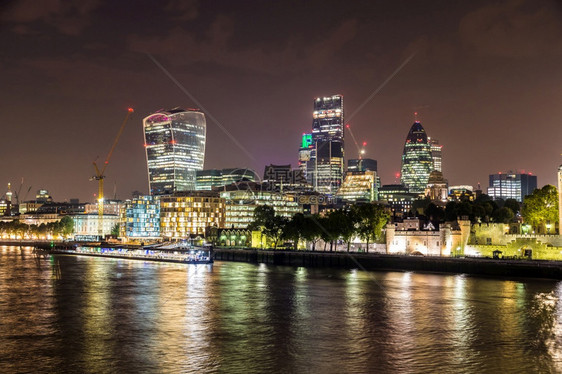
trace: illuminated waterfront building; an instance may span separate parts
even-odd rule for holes
[[[236,182],[245,181],[250,181],[254,182],[259,179],[256,173],[252,169],[246,168],[229,168],[225,169],[210,169],[198,171],[196,173],[196,190],[211,190],[214,188],[222,187]]]
[[[411,193],[423,193],[427,185],[430,173],[434,170],[433,160],[431,152],[431,148],[428,142],[427,134],[419,121],[415,121],[408,134],[405,142],[402,159],[401,174],[401,183],[407,187]]]
[[[273,207],[276,214],[283,217],[290,218],[294,216],[294,214],[302,212],[302,207],[297,202],[295,197],[277,192],[268,190],[263,190],[261,184],[255,183],[247,183],[243,182],[227,186],[225,191],[220,192],[220,196],[225,199],[226,209],[225,228],[245,229],[254,219],[254,212],[255,208],[261,205],[268,205]]]
[[[144,118],[143,124],[150,193],[154,195],[168,194],[181,191],[196,190],[196,170],[203,170],[205,150],[206,123],[204,114],[197,110],[191,109],[187,110],[177,108],[166,111],[159,111]]]
[[[184,239],[193,234],[200,235],[204,235],[206,227],[224,227],[225,219],[225,202],[223,198],[219,197],[218,193],[209,191],[191,191],[178,193],[168,196],[162,196],[160,199],[160,233],[162,238],[175,240]]]
[[[533,192],[537,187],[537,177],[533,175],[529,174],[515,173],[511,172],[503,173],[498,173],[489,175],[489,181],[488,194],[493,200],[502,199],[504,200],[509,199],[514,199],[519,202],[523,202],[524,197],[533,193]]]
[[[341,185],[343,179],[344,159],[344,117],[343,96],[339,95],[334,95],[329,97],[316,98],[314,102],[312,134],[312,142],[314,149],[310,154],[310,164],[308,168],[307,178],[310,184],[314,186],[315,191],[327,194],[335,194]]]
[[[74,214],[69,216],[74,220],[74,236],[75,240],[99,240],[99,218],[97,214]],[[119,224],[119,215],[102,215],[102,236],[110,235],[114,227]]]
[[[433,170],[438,170],[436,171],[442,172],[442,145],[440,145],[438,140],[430,137],[428,137],[428,141],[430,145],[430,149],[433,162]]]
[[[147,195],[149,196],[138,196],[129,201],[127,201],[123,210],[124,214],[122,220],[122,226],[123,228],[122,235],[128,238],[158,238],[160,235],[160,202],[157,196]]]
[[[346,173],[345,179],[336,196],[346,202],[370,202],[378,200],[377,179],[376,171],[363,171],[349,172]]]

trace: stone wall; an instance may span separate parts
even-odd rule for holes
[[[472,226],[469,242],[472,245],[484,245],[488,246],[493,245],[508,245],[512,242],[520,239],[533,240],[556,247],[562,247],[562,236],[558,235],[519,234],[510,234],[510,228],[508,224],[488,223],[484,223],[482,224],[476,224]]]
[[[526,251],[530,251],[531,258],[535,260],[555,260],[562,261],[562,247],[548,245],[531,238],[519,238],[506,245],[482,245],[470,244],[466,246],[465,255],[476,256],[493,257],[493,252],[497,250],[501,251],[501,257],[518,258],[525,258]]]

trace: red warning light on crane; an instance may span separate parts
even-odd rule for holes
[[[135,111],[134,110],[132,107],[129,107],[128,109],[129,110],[127,111],[131,113]]]

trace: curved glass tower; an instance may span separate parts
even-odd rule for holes
[[[203,170],[206,134],[206,123],[204,114],[198,110],[191,109],[187,110],[176,108],[171,110],[162,110],[150,115],[143,120],[143,126],[150,193],[156,195],[169,194],[180,191],[195,190],[196,170]]]
[[[430,173],[434,168],[431,150],[431,146],[428,142],[428,138],[426,133],[420,122],[416,121],[412,126],[409,132],[405,142],[402,159],[401,174],[401,183],[407,187],[410,192],[419,193],[424,192],[427,185]]]

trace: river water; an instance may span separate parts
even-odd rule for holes
[[[349,373],[547,373],[562,372],[562,283],[548,280],[510,280],[454,275],[426,274],[407,272],[366,272],[354,270],[312,269],[220,262],[210,265],[184,265],[89,257],[61,256],[37,257],[30,248],[0,247],[0,373],[63,373]]]

